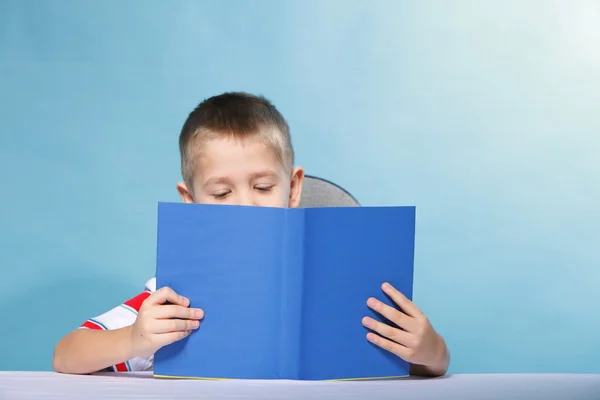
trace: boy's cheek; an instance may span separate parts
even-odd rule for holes
[[[289,206],[289,200],[287,197],[283,196],[276,196],[278,197],[274,197],[268,201],[262,201],[258,203],[259,206],[270,207],[284,208],[288,208]]]
[[[285,208],[289,208],[289,191],[281,190],[274,190],[271,194],[267,196],[263,196],[262,198],[258,199],[257,204],[260,206],[270,207]]]

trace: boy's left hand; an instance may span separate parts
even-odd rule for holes
[[[362,321],[364,326],[379,334],[371,332],[367,333],[367,339],[374,344],[400,357],[406,361],[424,368],[423,374],[430,375],[444,375],[448,367],[449,357],[448,352],[443,338],[435,331],[427,318],[419,308],[402,294],[388,283],[383,283],[382,289],[404,312],[404,313],[374,298],[369,298],[366,304],[393,324],[392,326],[385,324],[365,316]]]

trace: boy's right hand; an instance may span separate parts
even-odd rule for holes
[[[179,295],[167,286],[156,291],[143,302],[135,322],[131,327],[131,349],[134,357],[149,357],[162,347],[187,337],[191,331],[199,327],[199,320],[205,316],[202,309],[189,308],[190,303],[189,299]],[[167,302],[172,304],[165,304]]]

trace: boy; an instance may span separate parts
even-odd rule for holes
[[[294,155],[287,122],[274,106],[264,98],[242,93],[227,93],[204,100],[189,116],[182,129],[179,140],[183,181],[176,186],[183,202],[278,207],[299,207],[304,173],[301,167],[294,167]],[[154,278],[146,283],[144,292],[96,318],[89,319],[81,327],[62,338],[56,346],[53,359],[53,367],[57,372],[83,374],[104,370],[125,371],[153,370],[153,353],[161,347],[182,339],[198,328],[204,315],[204,310],[189,307],[189,301],[169,288],[156,289],[156,282]],[[365,316],[361,323],[369,329],[366,339],[411,363],[411,375],[440,376],[446,373],[449,363],[449,354],[443,338],[437,334],[423,313],[410,301],[387,283],[382,283],[382,289],[405,313],[400,312],[372,298],[366,299],[368,306],[385,317],[394,324],[386,325]]]

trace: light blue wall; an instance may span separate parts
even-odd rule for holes
[[[246,90],[267,95],[280,108],[291,124],[299,162],[311,173],[324,176],[348,188],[366,205],[416,205],[418,211],[415,300],[449,342],[453,357],[451,372],[600,372],[600,134],[600,3],[579,1],[286,1],[0,1],[0,269],[0,369],[49,369],[53,345],[67,331],[142,289],[154,270],[156,201],[179,201],[174,185],[179,178],[177,136],[187,113],[202,99],[226,90]]]

